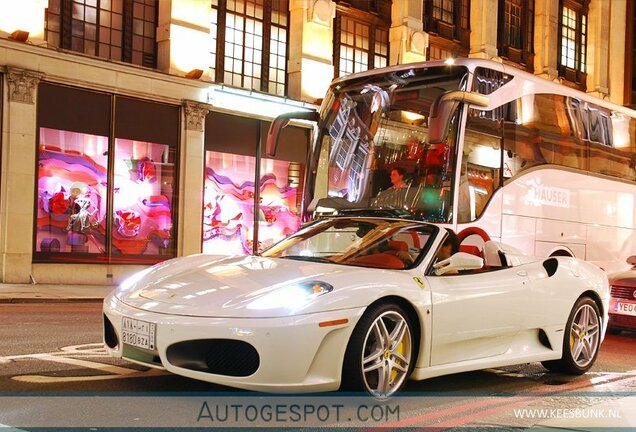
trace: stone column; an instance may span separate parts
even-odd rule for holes
[[[474,58],[491,59],[497,57],[498,53],[497,46],[498,10],[498,0],[472,0],[470,4],[471,29],[470,40],[470,51],[469,56]]]
[[[179,236],[178,255],[187,255],[201,252],[202,226],[202,213],[203,209],[202,192],[204,181],[203,175],[205,162],[204,140],[205,118],[211,107],[210,105],[198,102],[186,100],[183,104],[185,121],[185,129],[182,136],[180,172],[182,181],[180,185]]]
[[[290,22],[288,72],[288,92],[290,98],[304,101],[313,102],[323,97],[331,81],[334,77],[333,54],[333,20],[335,16],[335,3],[330,0],[291,0],[290,5]]]
[[[389,34],[390,44],[390,55],[389,64],[392,65],[425,61],[426,48],[428,47],[428,34],[423,32],[423,1],[394,0],[392,4],[392,23]]]
[[[610,2],[606,1],[592,1],[589,8],[588,19],[587,66],[586,64],[587,76],[587,92],[597,97],[604,99],[608,97],[609,91],[609,58],[610,28],[607,24],[610,20]]]
[[[6,76],[8,84],[8,102],[4,109],[6,121],[3,133],[2,159],[0,203],[0,280],[6,283],[30,283],[33,242],[34,214],[34,195],[36,176],[36,109],[37,87],[44,74],[22,69],[8,67]]]
[[[535,49],[534,66],[535,74],[550,80],[554,80],[558,78],[557,60],[558,48],[558,42],[559,2],[552,0],[535,0],[535,7],[534,47]]]
[[[625,75],[623,67],[614,68],[614,65],[625,65],[625,55],[626,29],[627,2],[623,1],[612,1],[610,4],[610,15],[609,56],[609,71],[609,97],[611,102],[621,105],[625,103],[624,98]],[[620,69],[620,73],[616,72]]]

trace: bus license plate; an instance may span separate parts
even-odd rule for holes
[[[615,305],[615,312],[619,314],[629,315],[636,316],[636,303],[629,303],[617,302]]]
[[[155,350],[156,335],[156,324],[123,316],[122,327],[122,342],[125,344],[149,350]]]

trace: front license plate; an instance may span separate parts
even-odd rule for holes
[[[122,327],[122,342],[125,344],[149,350],[155,350],[155,344],[156,324],[123,316]]]
[[[615,312],[619,314],[636,316],[636,303],[629,303],[617,302],[615,305]]]

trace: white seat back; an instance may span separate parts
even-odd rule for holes
[[[498,267],[507,266],[508,264],[506,260],[502,245],[501,243],[494,241],[488,241],[484,243],[483,252],[484,260],[486,266],[494,267]]]

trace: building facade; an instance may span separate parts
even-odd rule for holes
[[[284,130],[276,159],[262,157],[260,150],[272,118],[281,113],[316,109],[331,80],[341,75],[397,64],[465,56],[494,59],[620,104],[633,104],[636,91],[633,49],[635,10],[628,0],[372,0],[10,0],[0,3],[0,282],[78,283],[111,284],[152,263],[193,253],[240,254],[255,252],[298,229],[301,222],[302,181],[312,132],[311,124],[294,124]]]

